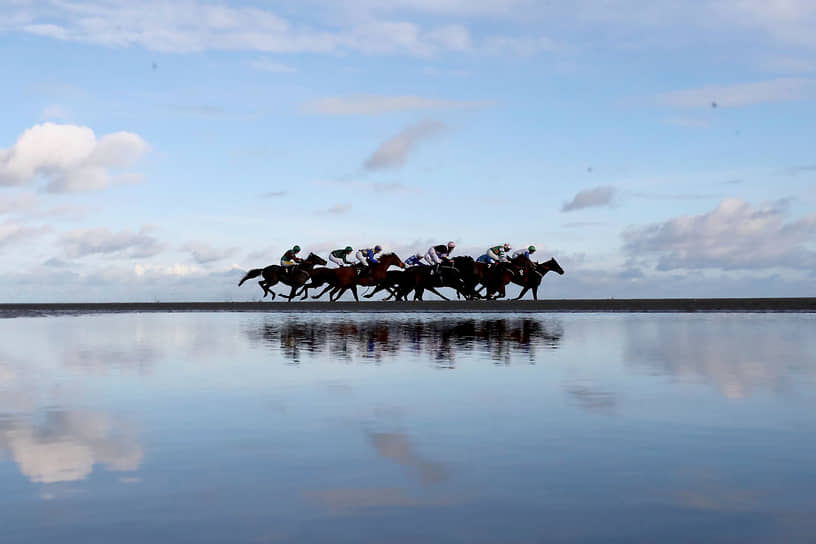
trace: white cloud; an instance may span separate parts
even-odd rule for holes
[[[391,168],[398,168],[404,165],[409,154],[422,142],[440,133],[445,129],[445,125],[439,121],[427,120],[410,125],[393,137],[383,142],[375,152],[367,158],[363,165],[365,169],[370,171]]]
[[[201,242],[192,242],[183,246],[182,249],[191,253],[194,260],[200,264],[206,264],[222,260],[236,254],[239,249],[235,247],[223,248],[217,248]]]
[[[276,73],[295,73],[297,69],[289,65],[265,58],[258,58],[247,63],[248,65],[256,70],[260,71]]]
[[[115,233],[107,228],[98,228],[77,230],[70,232],[63,236],[61,241],[67,256],[74,258],[97,254],[117,254],[131,258],[143,258],[155,256],[163,250],[165,246],[149,234],[150,228],[144,227],[137,232],[122,231]]]
[[[710,108],[714,102],[720,107],[735,107],[800,100],[813,95],[816,91],[816,81],[810,79],[796,78],[780,78],[771,80],[746,83],[728,86],[710,86],[662,93],[657,96],[657,102],[662,105],[684,108]]]
[[[393,112],[414,111],[437,109],[450,109],[477,108],[489,106],[488,102],[479,101],[447,100],[408,95],[400,96],[368,95],[358,95],[343,97],[328,97],[302,104],[301,109],[304,113],[315,114],[338,115],[376,115]]]
[[[54,39],[96,44],[111,47],[139,46],[150,50],[179,53],[212,50],[241,51],[257,51],[273,53],[331,53],[349,51],[377,54],[427,55],[439,50],[461,51],[468,43],[467,30],[457,25],[445,25],[426,30],[412,22],[387,20],[368,16],[348,17],[346,26],[339,28],[334,24],[325,28],[315,23],[294,23],[267,9],[245,6],[218,5],[194,0],[175,2],[146,1],[136,4],[123,0],[50,3],[47,7],[32,5],[10,12],[16,20],[7,24],[8,28]]]
[[[752,270],[779,267],[809,270],[816,267],[816,250],[810,245],[816,238],[816,213],[786,224],[787,207],[785,201],[778,201],[756,207],[739,198],[725,198],[714,210],[700,215],[676,217],[660,223],[630,228],[623,233],[626,252],[635,257],[657,258],[658,269],[663,270],[715,268]]]
[[[594,207],[609,206],[612,202],[617,192],[615,188],[611,186],[600,186],[595,188],[581,191],[575,195],[571,201],[564,203],[561,211],[565,212],[582,209],[590,207]]]
[[[121,170],[131,166],[148,151],[148,144],[138,135],[126,132],[111,133],[98,138],[90,128],[81,126],[42,123],[24,131],[11,148],[0,149],[0,185],[10,186],[31,183],[40,178],[47,180],[47,189],[52,192],[71,192],[97,190],[112,184],[133,181],[133,175]]]
[[[0,223],[0,247],[25,240],[37,237],[50,232],[51,228],[47,226],[41,226],[31,227],[12,222]]]
[[[11,196],[0,196],[0,214],[23,213],[35,209],[37,206],[37,200],[35,195],[31,193],[19,193]]]

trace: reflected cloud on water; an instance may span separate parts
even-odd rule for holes
[[[246,330],[249,339],[279,352],[287,359],[296,363],[300,362],[305,354],[324,354],[336,359],[350,361],[356,358],[379,360],[404,354],[423,355],[439,363],[449,363],[455,360],[457,354],[468,356],[474,353],[482,354],[498,362],[509,363],[515,355],[524,356],[529,362],[534,362],[537,349],[550,350],[559,348],[564,329],[559,321],[527,318],[491,318],[477,319],[452,316],[442,319],[410,319],[380,318],[364,320],[346,319],[287,319],[283,321],[267,321],[259,328]]]
[[[808,329],[796,320],[782,319],[777,322],[768,322],[774,318],[758,318],[739,316],[720,318],[716,316],[670,318],[657,318],[646,321],[629,319],[626,323],[625,357],[627,364],[650,372],[683,380],[700,381],[715,385],[723,395],[729,398],[743,398],[758,390],[781,392],[791,388],[793,375],[813,375],[816,370],[816,341]]]
[[[96,465],[102,465],[112,471],[135,471],[141,464],[144,452],[135,437],[135,433],[126,423],[97,410],[68,408],[81,402],[83,391],[71,383],[63,384],[49,363],[37,358],[25,360],[0,353],[0,460],[4,457],[14,462],[20,473],[34,483],[51,484],[83,480],[90,475]],[[79,360],[68,357],[62,361],[67,368]],[[102,365],[93,364],[97,372]],[[125,361],[133,361],[132,357],[126,356]]]
[[[142,449],[122,425],[99,413],[62,411],[48,411],[41,422],[19,419],[0,422],[0,451],[6,450],[17,464],[20,472],[33,482],[42,483],[70,482],[85,479],[92,471],[95,464],[102,464],[113,471],[134,471],[140,466],[143,455]]]
[[[441,464],[430,461],[421,456],[415,449],[407,436],[401,433],[371,432],[367,435],[379,455],[408,469],[419,476],[423,483],[429,484],[444,481],[447,477],[447,472]]]

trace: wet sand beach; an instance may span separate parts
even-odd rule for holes
[[[13,317],[66,314],[110,313],[177,312],[242,312],[307,313],[334,312],[356,313],[367,312],[412,313],[494,313],[573,312],[666,312],[670,313],[713,312],[743,313],[748,312],[803,312],[816,313],[816,297],[796,298],[700,298],[666,299],[595,299],[533,300],[386,302],[382,301],[368,302],[343,301],[334,303],[324,302],[175,302],[135,303],[52,303],[0,304],[0,317]]]

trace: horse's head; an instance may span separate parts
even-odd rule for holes
[[[307,262],[308,262],[319,265],[326,265],[327,263],[328,262],[319,256],[311,252],[305,260]]]
[[[563,269],[556,260],[555,258],[552,258],[544,263],[540,263],[538,266],[544,268],[543,272],[551,270],[561,275],[565,273]]]
[[[379,262],[383,264],[387,268],[393,265],[404,269],[405,265],[401,259],[394,253],[387,253],[379,257]]]

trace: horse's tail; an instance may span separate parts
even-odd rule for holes
[[[241,286],[244,282],[248,280],[256,277],[262,274],[263,273],[263,269],[258,268],[260,269],[253,269],[249,270],[246,274],[240,281],[237,286]]]

